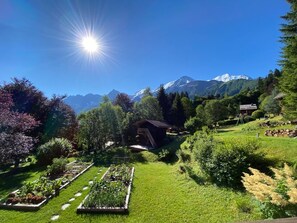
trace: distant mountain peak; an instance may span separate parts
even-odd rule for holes
[[[177,87],[191,82],[192,81],[194,81],[194,79],[188,76],[183,76],[178,79],[174,81],[171,81],[167,83],[163,86],[165,90],[169,88]]]
[[[251,80],[252,78],[248,76],[244,75],[231,75],[227,73],[216,77],[211,80],[215,80],[218,81],[227,82],[233,80],[243,79],[247,80]]]
[[[111,101],[114,101],[118,94],[120,94],[120,92],[114,89],[108,93],[107,96]]]

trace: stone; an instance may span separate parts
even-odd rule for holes
[[[70,206],[70,204],[68,203],[64,204],[63,204],[61,208],[63,210],[64,210]]]
[[[78,197],[82,195],[82,193],[80,192],[78,192],[73,196]]]
[[[82,188],[84,189],[82,190],[86,190],[90,187],[86,186]]]
[[[70,200],[69,198],[69,202],[71,202],[75,200],[75,198],[71,198]]]
[[[55,214],[57,215],[53,215],[51,218],[52,221],[54,221],[58,219],[59,217],[59,215]]]

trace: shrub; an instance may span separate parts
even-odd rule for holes
[[[198,162],[202,170],[209,178],[212,182],[220,186],[225,186],[235,188],[242,188],[241,180],[242,172],[247,171],[250,166],[256,167],[255,166],[265,170],[266,164],[263,154],[255,153],[259,147],[258,143],[255,141],[248,141],[244,142],[234,141],[234,140],[218,142],[204,138],[205,139],[200,139],[195,143],[194,147],[196,159]]]
[[[64,156],[66,157],[70,151],[71,151],[72,147],[71,143],[66,139],[62,138],[55,138],[37,148],[37,158],[39,163],[43,165],[47,165],[52,163],[52,161],[54,158],[58,158],[62,156]]]
[[[100,151],[96,153],[94,157],[94,161],[95,165],[109,165],[113,163],[117,163],[133,161],[133,157],[132,151],[124,147],[116,147],[114,148],[110,148],[104,151]]]
[[[177,155],[180,161],[183,162],[190,162],[191,160],[191,155],[187,153],[181,149],[177,151]]]
[[[261,110],[257,110],[253,112],[251,116],[252,116],[253,119],[259,119],[263,117],[264,117],[264,112]]]
[[[204,123],[203,122],[200,118],[196,117],[192,117],[186,121],[184,125],[185,128],[192,133],[193,133],[198,130],[201,129]]]
[[[244,118],[244,122],[246,123],[256,120],[251,116],[245,116]]]
[[[274,168],[271,168],[274,174],[274,178],[271,177],[263,173],[256,169],[250,168],[249,169],[252,174],[244,173],[244,177],[242,179],[243,184],[247,191],[254,195],[257,200],[259,201],[261,210],[264,216],[268,218],[293,217],[297,215],[297,188],[296,171],[295,171],[287,165],[285,164],[283,169],[279,170]]]
[[[47,174],[48,176],[52,176],[57,175],[63,173],[66,169],[66,165],[68,162],[69,161],[65,158],[54,158],[53,160],[53,164],[47,167]]]
[[[237,124],[238,120],[232,119],[230,120],[226,120],[220,121],[218,122],[219,126],[222,126],[233,125]]]

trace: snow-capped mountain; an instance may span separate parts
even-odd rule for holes
[[[165,89],[166,93],[176,92],[180,92],[180,89],[187,84],[193,81],[194,81],[194,79],[190,77],[186,76],[182,76],[182,77],[176,80],[172,81],[169,82],[163,85],[164,89]],[[132,98],[133,101],[140,101],[143,96],[146,89],[143,89],[139,91],[135,93],[135,94]],[[156,89],[152,91],[152,92],[154,96],[156,95],[159,90],[159,88]]]
[[[146,89],[141,89],[141,90],[135,93],[131,98],[133,101],[140,101],[143,96]]]
[[[183,76],[177,80],[173,81],[171,81],[167,83],[163,86],[164,88],[167,92],[171,92],[174,91],[175,88],[178,88],[193,81],[194,81],[194,79],[190,77],[186,76]],[[158,89],[155,90],[158,91],[159,87]]]
[[[227,82],[233,80],[243,79],[247,80],[251,80],[252,78],[245,75],[231,75],[227,73],[216,77],[211,80],[215,80],[218,81]]]
[[[166,93],[187,92],[190,98],[194,98],[195,96],[222,95],[226,94],[231,96],[237,94],[242,90],[247,88],[252,89],[256,86],[257,82],[256,80],[251,80],[251,78],[247,76],[243,75],[235,75],[223,74],[225,75],[218,76],[212,80],[207,81],[205,80],[196,80],[192,78],[187,76],[183,76],[177,80],[171,81],[163,85]],[[84,96],[80,95],[70,96],[65,99],[65,102],[73,108],[78,115],[81,111],[86,111],[98,106],[102,101],[103,96],[94,94],[88,94]],[[131,100],[136,101],[134,102],[140,101],[144,94],[146,89],[142,89],[130,96]],[[106,95],[113,101],[120,92],[116,90],[113,90]],[[155,97],[159,89],[158,87],[157,89],[153,90],[152,93]]]

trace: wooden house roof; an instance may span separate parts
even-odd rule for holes
[[[140,126],[146,123],[149,123],[158,128],[162,128],[166,129],[172,127],[166,123],[160,121],[154,120],[150,120],[144,119],[146,120],[142,120],[135,123],[135,125],[139,127]]]

